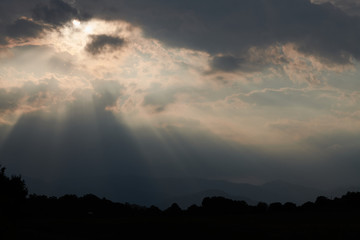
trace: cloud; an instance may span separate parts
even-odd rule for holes
[[[33,21],[25,19],[18,19],[12,24],[8,26],[7,25],[7,29],[8,37],[16,39],[21,38],[30,38],[37,37],[43,32],[44,28],[44,27],[38,24]]]
[[[218,98],[211,89],[203,90],[193,86],[184,85],[180,85],[168,87],[163,87],[159,84],[154,84],[149,88],[144,91],[145,94],[143,99],[142,106],[146,107],[150,110],[156,113],[159,113],[170,109],[169,105],[176,104],[194,104],[198,102],[205,101],[205,99],[212,99],[208,101],[211,101]]]
[[[238,71],[245,72],[260,72],[264,69],[266,65],[270,65],[266,61],[266,59],[262,59],[250,60],[250,58],[245,57],[223,56],[215,56],[211,61],[211,63],[210,63],[212,71],[217,72],[217,71],[232,72]]]
[[[215,70],[221,70],[230,72],[233,71],[240,69],[241,59],[231,56],[221,56],[219,57],[215,57],[212,62],[212,69]]]
[[[110,107],[115,106],[118,99],[123,95],[123,91],[125,91],[125,87],[118,82],[119,81],[111,80],[94,80],[92,84],[94,88],[95,96],[98,102],[97,103],[105,109],[106,107]]]
[[[293,44],[299,52],[319,58],[324,64],[350,64],[353,58],[360,59],[360,48],[357,43],[360,38],[360,17],[348,14],[348,9],[352,9],[359,4],[354,1],[336,1],[312,3],[308,0],[296,0],[292,1],[282,0],[245,0],[236,2],[232,0],[219,1],[213,0],[207,1],[203,0],[195,1],[185,0],[180,3],[175,1],[151,0],[152,1],[138,0],[133,1],[127,0],[116,1],[112,0],[97,1],[93,0],[81,0],[71,3],[60,0],[26,2],[22,0],[15,0],[21,7],[15,9],[16,4],[8,3],[4,4],[5,11],[0,24],[1,44],[7,44],[8,38],[31,37],[37,37],[45,27],[59,27],[75,18],[87,21],[90,17],[110,20],[114,19],[127,21],[142,28],[146,36],[160,40],[169,46],[193,49],[208,52],[213,56],[212,66],[214,71],[236,71],[253,72],[269,67],[272,63],[251,59],[253,52],[249,53],[250,48],[265,49],[278,45]],[[87,46],[86,50],[94,55],[101,53],[105,49],[114,50],[124,45],[124,39],[105,35],[97,35]]]
[[[239,97],[242,101],[262,107],[273,107],[277,109],[289,108],[292,109],[302,107],[307,109],[311,109],[326,110],[330,109],[336,100],[337,95],[336,92],[323,90],[301,89],[284,88],[282,89],[270,89],[256,90],[246,94],[240,94]]]
[[[357,0],[312,0],[312,2],[319,4],[329,2],[338,7],[347,13],[351,15],[360,15],[360,2]]]
[[[36,77],[45,77],[47,73],[67,74],[73,70],[75,58],[70,54],[66,52],[58,51],[51,46],[47,45],[28,45],[14,47],[8,50],[8,52],[11,57],[1,59],[1,64],[0,69],[5,71],[7,67],[8,68],[13,68],[20,72],[24,74],[35,74]]]
[[[34,5],[40,2],[40,0],[29,1],[27,0],[2,0],[4,1],[0,1],[0,15],[1,23],[0,25],[6,25],[11,23],[15,21],[21,17],[22,16],[30,17],[29,15]]]
[[[86,46],[85,48],[87,52],[91,53],[93,55],[97,55],[106,52],[120,49],[121,48],[125,45],[126,41],[122,38],[114,36],[104,35],[106,34],[102,34],[100,35],[92,35],[90,36],[91,40]]]
[[[69,3],[67,1],[59,0],[36,0],[32,1],[20,0],[4,0],[0,2],[0,44],[5,46],[12,42],[11,40],[20,40],[24,41],[28,38],[37,38],[41,37],[44,30],[57,29],[73,19],[87,20],[91,17],[85,11],[81,12],[75,8]]]
[[[59,82],[54,79],[42,79],[39,83],[35,83],[30,81],[25,82],[22,86],[18,87],[6,88],[0,88],[0,119],[13,119],[14,116],[24,114],[24,113],[37,111],[40,109],[44,109],[57,104],[62,97],[63,93],[59,86]]]
[[[31,9],[36,1],[15,0],[13,1],[5,0],[0,2],[0,45],[7,45],[12,38],[19,39],[27,37],[35,37],[41,33],[42,27],[35,22],[30,19],[29,18],[31,14]]]
[[[352,63],[352,58],[359,59],[359,18],[338,7],[340,3],[328,4],[313,4],[305,0],[228,0],[220,1],[110,0],[44,1],[5,0],[0,2],[0,43],[10,46],[0,58],[0,76],[2,84],[0,90],[0,158],[9,166],[21,173],[34,176],[62,177],[82,175],[85,181],[98,174],[142,174],[167,175],[186,174],[199,177],[225,179],[251,177],[264,180],[283,177],[286,181],[297,175],[299,183],[307,171],[313,171],[307,181],[314,183],[329,160],[333,164],[323,177],[325,183],[340,181],[347,174],[336,175],[336,168],[341,165],[330,156],[334,151],[348,161],[355,161],[359,143],[356,137],[343,140],[337,135],[317,136],[337,129],[341,133],[358,127],[358,72],[335,75],[332,69],[321,64],[335,65]],[[76,26],[69,23],[72,19],[89,20],[83,15],[86,10],[95,18]],[[106,53],[118,51],[122,53],[121,58],[109,57]],[[24,45],[29,38],[46,37]],[[228,84],[219,84],[208,80],[216,78]],[[20,119],[10,119],[9,115],[15,115]],[[12,124],[10,131],[3,126]],[[22,47],[8,44],[18,42]],[[316,83],[309,86],[305,81]],[[128,21],[106,21],[115,19]]]
[[[152,92],[145,95],[143,103],[143,106],[150,106],[156,113],[163,112],[168,105],[175,102],[175,95],[177,91],[155,91],[157,92]]]
[[[45,6],[43,0],[26,1],[24,0],[15,0],[11,1],[5,0],[0,2],[0,45],[7,45],[11,39],[22,40],[28,38],[35,38],[40,36],[43,31],[49,27],[44,25],[42,23],[37,21],[42,19],[35,16],[35,20],[33,17],[33,9],[37,6]],[[55,0],[50,2],[51,5],[61,5],[61,0]],[[51,14],[56,15],[57,10]],[[37,9],[38,13],[40,13]]]
[[[61,0],[51,0],[44,3],[42,2],[38,4],[34,7],[32,17],[36,20],[41,21],[45,23],[50,24],[54,26],[60,26],[73,19],[78,19],[82,18],[78,10],[74,8],[69,4]]]
[[[0,89],[0,112],[16,109],[18,106],[20,99],[24,96],[23,92],[19,89],[13,89],[9,91],[8,91],[5,89]]]
[[[146,1],[139,0],[135,1],[102,1],[102,7],[98,6],[96,1],[86,1],[80,0],[76,2],[79,9],[88,9],[95,17],[107,19],[123,19],[142,27],[148,37],[159,39],[171,47],[187,48],[205,51],[215,56],[220,54],[240,59],[251,47],[263,49],[278,44],[294,43],[298,51],[318,57],[328,64],[347,64],[351,62],[351,57],[360,59],[360,48],[357,43],[360,39],[360,21],[358,17],[350,16],[338,8],[328,3],[324,4],[313,4],[306,0],[296,0],[292,1],[284,0],[251,0],[237,1],[227,0],[223,1],[207,0],[192,1],[188,0],[179,2],[158,0]],[[230,70],[237,66],[242,66],[233,62]]]

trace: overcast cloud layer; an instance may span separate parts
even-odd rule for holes
[[[6,165],[10,171],[43,181],[58,182],[68,178],[115,175],[198,177],[255,183],[261,183],[278,179],[323,188],[359,185],[360,111],[359,59],[360,55],[360,6],[356,0],[224,0],[220,1],[124,0],[78,0],[74,1],[56,0],[5,0],[0,3],[0,164]]]

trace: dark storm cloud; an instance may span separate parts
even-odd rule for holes
[[[1,0],[0,3],[0,23],[2,24],[6,24],[11,23],[23,16],[30,17],[29,15],[33,9],[34,5],[40,2],[40,0],[29,1],[27,0]]]
[[[217,70],[222,70],[230,72],[238,69],[240,65],[241,60],[237,58],[232,56],[223,56],[219,57],[215,57],[212,62],[212,69]]]
[[[59,26],[75,18],[80,18],[80,15],[77,9],[73,8],[72,6],[65,2],[61,0],[52,0],[41,3],[40,3],[35,6],[33,10],[33,18],[36,20],[42,21],[49,24],[56,26]]]
[[[4,45],[8,44],[9,40],[14,39],[20,40],[22,39],[40,37],[43,30],[51,28],[57,28],[74,19],[86,20],[89,19],[89,15],[84,12],[79,11],[66,1],[58,0],[36,0],[32,1],[20,0],[2,0],[0,3],[0,44]]]
[[[170,46],[177,47],[182,47],[206,51],[214,55],[221,54],[226,56],[230,54],[235,57],[243,56],[250,47],[264,48],[276,44],[294,43],[301,52],[319,57],[328,63],[347,64],[350,60],[350,56],[360,59],[360,48],[358,44],[360,37],[360,21],[358,17],[351,16],[330,4],[313,4],[308,0],[245,0],[241,1],[229,0],[200,0],[196,1],[188,0],[181,1],[147,0],[127,0],[117,1],[107,0],[99,2],[80,0],[76,2],[79,9],[87,9],[96,17],[107,19],[124,19],[142,27],[147,35],[161,40]],[[230,70],[239,65],[231,62]]]
[[[120,19],[128,21],[143,28],[147,36],[159,39],[170,46],[190,48],[205,51],[215,56],[214,69],[234,71],[235,67],[242,71],[256,67],[256,62],[245,63],[249,58],[243,58],[251,47],[263,49],[276,44],[294,43],[299,51],[316,56],[329,64],[348,64],[353,56],[356,60],[360,58],[360,48],[358,44],[360,37],[360,18],[346,13],[358,6],[357,1],[332,1],[335,6],[328,2],[321,4],[314,4],[307,0],[244,0],[240,1],[230,0],[167,1],[163,0],[122,0],[118,1],[110,0],[99,1],[91,0],[79,0],[71,4],[63,0],[11,1],[6,1],[1,2],[0,43],[5,44],[9,36],[20,37],[25,25],[30,26],[22,35],[33,37],[40,33],[39,22],[48,24],[53,27],[58,27],[75,18],[88,20],[90,15],[97,18],[108,19]],[[87,48],[93,54],[98,54],[105,45],[111,48],[122,45],[124,40],[100,36]],[[27,21],[19,21],[20,17],[32,17],[37,22]]]
[[[100,35],[92,35],[91,37],[91,41],[86,45],[85,50],[93,55],[95,55],[108,51],[116,50],[123,47],[124,46],[126,42],[123,38],[102,34]]]
[[[17,38],[26,37],[30,35],[30,37],[34,37],[38,33],[40,33],[40,31],[36,23],[35,23],[30,20],[20,19],[23,17],[31,17],[31,10],[38,1],[14,0],[2,0],[0,3],[0,45],[7,45],[9,38],[13,37]],[[24,29],[25,33],[20,32]],[[29,29],[25,28],[29,27]]]
[[[351,15],[360,15],[360,2],[357,0],[314,0],[315,3],[320,3],[329,2],[333,4],[341,9]]]
[[[13,38],[30,38],[39,36],[40,34],[44,29],[44,27],[30,20],[24,19],[18,19],[12,24],[8,26],[7,25],[7,29],[8,37]]]
[[[222,56],[217,56],[212,59],[211,63],[212,71],[219,71],[232,72],[236,71],[249,72],[254,72],[261,71],[266,65],[270,65],[263,59],[258,59],[254,61],[249,60],[247,57]]]

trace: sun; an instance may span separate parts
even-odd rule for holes
[[[72,23],[75,28],[76,28],[80,27],[81,23],[79,20],[75,19],[71,21],[73,22]]]

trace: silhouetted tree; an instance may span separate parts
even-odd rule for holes
[[[316,210],[322,211],[326,211],[331,209],[332,202],[333,201],[324,196],[320,196],[316,198],[315,204]],[[334,210],[333,208],[332,210]]]
[[[12,203],[21,201],[25,200],[26,197],[28,193],[27,186],[26,188],[25,182],[20,175],[18,176],[14,175],[10,177],[6,176],[5,172],[6,168],[0,165],[0,201],[2,204],[7,203]]]
[[[236,214],[247,213],[251,211],[251,209],[245,201],[236,201],[222,197],[212,197],[210,198],[208,197],[203,199],[202,204],[203,207],[205,212],[212,214]]]
[[[302,205],[301,205],[300,209],[303,211],[309,212],[310,211],[314,211],[315,207],[315,204],[312,202],[309,201],[307,202]]]
[[[283,210],[283,205],[279,202],[275,202],[270,204],[268,209],[270,213],[271,212],[279,212]]]
[[[24,208],[26,198],[28,191],[24,181],[21,176],[14,175],[9,178],[5,173],[5,167],[0,166],[0,216],[2,214],[15,216],[17,213],[21,212]]]
[[[231,204],[232,200],[224,198],[224,197],[207,197],[203,199],[202,203],[202,207],[203,207],[205,212],[207,213],[216,214],[222,214],[226,212],[228,212],[228,208],[230,208],[232,203]]]
[[[322,196],[320,196],[316,198],[315,204],[316,204],[320,206],[322,206],[326,205],[330,203],[330,199],[327,199],[329,198]]]
[[[167,215],[169,215],[173,216],[180,215],[182,212],[182,210],[177,203],[173,203],[173,204],[163,212]]]
[[[147,215],[154,216],[160,215],[162,212],[159,208],[153,205],[149,207],[146,211]]]
[[[287,202],[282,206],[283,210],[283,211],[288,212],[292,212],[296,211],[297,207],[296,204],[295,204],[291,202]]]
[[[259,202],[255,208],[255,212],[258,213],[265,213],[267,211],[268,207],[268,206],[267,204],[263,202]]]
[[[186,211],[188,215],[199,215],[203,214],[203,208],[196,205],[197,204],[192,204],[194,205],[189,206]]]
[[[339,206],[340,204],[343,209],[345,209],[360,210],[360,192],[348,192],[347,194],[342,196],[341,198],[336,201],[338,207],[341,207]]]

